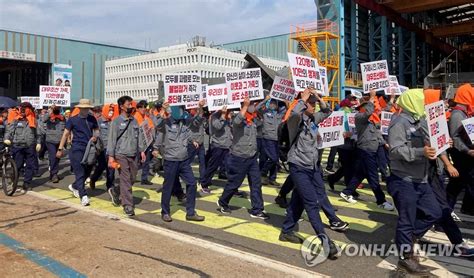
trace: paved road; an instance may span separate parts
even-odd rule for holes
[[[160,187],[163,181],[162,177],[154,177],[154,186],[142,186],[138,181],[134,187],[133,192],[137,215],[133,219],[200,238],[303,268],[308,268],[302,258],[299,245],[277,241],[281,225],[284,219],[285,210],[274,204],[274,199],[278,192],[278,188],[264,186],[263,191],[266,211],[270,214],[271,218],[265,221],[250,218],[247,211],[250,207],[249,198],[233,198],[230,204],[233,210],[230,216],[219,215],[216,210],[216,202],[226,181],[216,179],[212,194],[198,197],[197,206],[198,213],[207,217],[205,222],[186,222],[184,206],[176,200],[172,200],[172,223],[164,223],[160,217],[160,202],[161,194],[155,190]],[[371,243],[390,244],[393,238],[396,222],[396,212],[388,212],[376,207],[373,193],[367,189],[360,190],[361,200],[356,204],[348,204],[338,196],[338,191],[342,189],[342,185],[338,184],[335,192],[328,191],[331,203],[338,208],[337,214],[344,220],[350,223],[350,230],[343,234],[328,230],[331,238],[341,245],[356,243],[357,244]],[[309,269],[320,273],[337,277],[366,277],[368,272],[376,277],[399,274],[392,269],[396,258],[372,256],[354,257],[342,256],[338,260],[325,262]],[[47,196],[74,204],[79,204],[79,200],[74,198],[67,189],[67,185],[71,183],[74,177],[70,175],[68,161],[62,161],[60,174],[65,178],[58,184],[52,184],[47,181],[48,172],[34,181],[34,191]],[[427,259],[426,263],[434,266],[433,273],[439,275],[457,274],[474,275],[474,270],[470,266],[472,262],[457,258],[450,258],[446,261],[442,258],[435,261]],[[88,190],[91,197],[91,208],[124,217],[121,208],[113,206],[110,202],[103,181],[99,181],[95,190]],[[459,214],[466,220],[460,224],[467,239],[474,239],[474,218]],[[314,233],[308,221],[301,221],[298,228],[299,234],[303,236],[313,235]],[[436,233],[431,235],[437,242],[447,242],[442,234]],[[246,180],[240,190],[250,192]],[[287,175],[280,173],[277,180],[282,183]],[[192,165],[197,176],[197,165]],[[47,165],[43,163],[45,173]],[[328,220],[323,216],[323,222]],[[324,158],[328,157],[326,151]],[[14,202],[15,198],[9,199]]]

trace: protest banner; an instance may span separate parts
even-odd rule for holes
[[[335,146],[344,145],[344,139],[343,135],[344,131],[344,116],[345,114],[343,110],[334,112],[327,118],[319,124],[318,133],[319,133],[318,138],[318,148],[321,149]]]
[[[381,60],[379,61],[369,62],[365,63],[361,63],[361,71],[363,82],[363,89],[364,93],[368,93],[372,90],[376,91],[385,89],[390,87],[388,68],[386,60]]]
[[[313,87],[317,92],[319,94],[324,95],[324,89],[320,74],[319,67],[317,60],[313,58],[295,54],[293,53],[288,53],[288,57],[292,76],[293,83],[296,91],[299,92],[309,87]]]
[[[70,103],[71,89],[70,87],[48,86],[40,86],[40,107],[46,106],[48,107],[54,104],[54,105],[64,107],[70,107],[71,105]]]
[[[198,103],[201,98],[202,88],[201,81],[201,77],[199,73],[182,73],[178,74],[164,74],[164,85],[165,101],[169,103],[170,106],[178,106],[196,103]]]
[[[449,148],[449,133],[444,105],[444,101],[439,101],[425,106],[426,115],[428,127],[430,142],[430,146],[436,149],[436,156]]]
[[[229,99],[229,103],[241,103],[247,96],[252,101],[259,100],[264,98],[264,94],[262,82],[262,77],[260,68],[249,68],[251,69],[246,69],[231,71],[227,71],[225,74],[226,85]]]
[[[321,81],[323,85],[323,89],[324,93],[323,96],[329,96],[328,78],[327,73],[327,68],[322,66],[319,66],[319,70],[321,78]]]
[[[229,105],[229,99],[228,97],[226,84],[218,84],[216,85],[209,85],[207,88],[207,98],[208,110],[212,112],[213,111],[222,110],[223,106],[227,106],[227,110],[228,109],[240,108],[240,103],[230,103]]]
[[[206,100],[207,98],[206,93],[207,95],[207,84],[202,84],[202,88],[201,99],[199,100]],[[187,104],[186,105],[186,109],[195,109],[199,107],[199,102],[193,102],[195,103]],[[206,107],[207,106],[207,102],[206,104],[202,107]]]
[[[392,93],[395,95],[401,95],[402,91],[401,93],[400,85],[399,85],[397,77],[393,75],[389,75],[389,81],[390,87],[385,89],[385,94],[388,95],[392,95]]]
[[[473,117],[466,119],[462,121],[462,123],[466,131],[466,132],[470,139],[473,144],[474,144],[474,117]]]
[[[278,76],[276,76],[273,83],[270,93],[271,98],[283,101],[293,101],[296,95],[296,92],[294,88],[293,83],[292,81]]]
[[[347,117],[348,118],[344,120],[347,120],[348,130],[344,130],[352,133],[351,139],[356,140],[357,140],[357,135],[355,121],[355,117],[356,113],[347,113],[346,115]]]
[[[36,109],[42,109],[41,103],[40,101],[40,97],[27,96],[24,96],[20,97],[20,102],[28,102]]]
[[[392,115],[394,113],[383,111],[381,113],[381,119],[380,128],[382,135],[388,135],[388,129],[390,125]]]
[[[356,113],[348,113],[347,116],[348,120],[348,124],[349,128],[355,128],[355,117]]]
[[[54,64],[53,67],[53,81],[56,87],[57,86],[72,86],[72,67],[71,65],[63,64]]]
[[[154,132],[153,134],[154,128],[149,125],[148,121],[144,121],[140,128],[141,128],[144,135],[145,140],[147,148],[153,143],[154,137]]]

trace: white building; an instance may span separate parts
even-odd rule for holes
[[[223,77],[226,70],[241,69],[245,64],[245,54],[232,52],[226,50],[201,46],[191,47],[185,44],[160,48],[158,52],[106,61],[105,64],[105,88],[104,103],[116,102],[119,97],[124,95],[128,95],[137,100],[145,99],[150,101],[158,99],[159,91],[159,81],[161,81],[165,73],[200,73],[202,78],[208,78]],[[288,62],[259,57],[262,62],[271,69],[275,70],[279,70],[288,65]]]

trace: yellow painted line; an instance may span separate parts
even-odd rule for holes
[[[372,233],[373,232],[385,224],[366,219],[361,219],[348,216],[338,215],[340,219],[349,223],[350,223],[350,229],[368,233]],[[268,213],[284,216],[285,209],[280,208],[277,204],[269,203],[264,201],[264,210]],[[235,206],[250,209],[251,205],[249,199],[235,197],[231,199],[230,206]],[[214,190],[212,194],[199,198],[199,200],[207,201],[215,204],[223,190],[218,188],[218,190]],[[324,223],[329,224],[328,220],[324,213],[321,210],[320,215]]]
[[[107,212],[112,213],[120,217],[124,218],[126,217],[121,206],[115,207],[110,201],[106,201],[99,198],[94,197],[90,197],[90,206],[96,209],[102,210]],[[80,204],[80,198],[75,198],[69,190],[55,188],[51,189],[39,192],[39,193],[62,200],[68,201],[68,202],[76,204]],[[137,208],[135,210],[136,215],[146,214],[150,212]]]
[[[348,216],[338,215],[343,221],[350,223],[350,229],[359,231],[369,233],[373,232],[384,225],[383,223],[372,221],[372,220],[356,218]],[[142,191],[149,199],[153,201],[160,202],[161,198],[161,193],[159,193],[154,190],[148,189],[138,186],[134,186],[134,191],[133,189],[134,196],[139,197],[144,195],[136,195],[138,191]],[[264,201],[264,208],[266,212],[277,215],[284,216],[285,214],[285,209],[280,208],[277,204],[269,203]],[[224,189],[219,188],[214,190],[213,189],[212,194],[197,198],[199,200],[209,202],[215,204],[222,193]],[[229,205],[246,209],[250,209],[251,205],[249,199],[244,198],[233,197]],[[328,224],[329,222],[324,213],[320,211],[320,214],[324,222]]]
[[[180,221],[195,224],[208,228],[215,229],[240,236],[273,244],[298,250],[300,249],[300,244],[296,244],[279,241],[278,239],[281,229],[267,224],[258,223],[238,218],[222,215],[201,210],[196,210],[198,214],[206,217],[206,220],[202,222],[190,222],[185,220],[186,212],[180,209],[176,206],[173,206],[172,219]],[[109,212],[122,218],[126,218],[120,207],[115,207],[109,202],[92,197],[91,200],[91,207],[97,209]],[[79,199],[72,196],[68,190],[55,188],[39,192],[42,194],[58,199],[67,201],[72,203],[79,204]],[[159,199],[161,194],[151,190],[141,188],[133,191],[143,191],[150,195],[152,200]],[[151,212],[138,209],[134,209],[137,215],[148,213],[159,213],[159,209]],[[301,237],[305,238],[312,235],[298,232]],[[344,246],[346,243],[339,241],[334,241],[339,245]]]
[[[271,225],[248,221],[228,216],[218,215],[218,214],[200,210],[196,210],[198,214],[206,217],[205,221],[201,222],[187,222],[213,229],[218,229],[229,233],[248,238],[261,241],[268,243],[299,250],[301,245],[288,242],[284,242],[277,240],[281,231],[280,228]],[[173,220],[186,221],[185,218],[186,213],[182,210],[178,210],[172,214]],[[300,232],[299,232],[297,234],[303,238],[305,238],[312,235]],[[343,246],[347,244],[340,241],[335,241],[338,245]],[[225,225],[221,224],[225,222]]]
[[[332,196],[328,194],[328,197],[331,204],[335,206],[350,208],[367,211],[371,211],[388,214],[397,215],[397,213],[393,211],[387,211],[379,208],[375,202],[364,202],[358,201],[357,203],[353,204],[348,203],[338,196]],[[266,186],[262,186],[262,193],[265,195],[274,196],[274,197],[278,196],[280,188],[270,187]],[[248,185],[242,185],[239,189],[243,191],[250,192],[250,189]],[[213,188],[220,189],[220,187],[210,187]]]

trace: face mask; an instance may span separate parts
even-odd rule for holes
[[[133,107],[130,107],[126,109],[126,112],[129,116],[133,111]]]
[[[173,106],[175,107],[171,107],[171,117],[176,120],[178,120],[183,119],[184,115],[184,110],[180,107],[179,107]]]
[[[60,114],[60,110],[58,109],[54,109],[53,112],[54,115],[59,115]]]
[[[113,111],[109,111],[108,116],[111,117],[113,116],[114,112]]]
[[[248,113],[254,113],[255,111],[255,106],[254,105],[250,105],[247,110]]]

